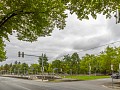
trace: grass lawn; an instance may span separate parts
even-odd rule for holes
[[[110,76],[86,76],[88,75],[84,76],[76,75],[77,76],[73,75],[72,75],[70,76],[66,76],[63,78],[70,78],[80,80],[93,80],[97,79],[110,78]]]

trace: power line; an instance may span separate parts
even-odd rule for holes
[[[98,48],[112,44],[114,44],[118,42],[120,42],[120,41],[116,41],[114,42],[102,45],[92,48],[87,49],[80,51],[77,52],[77,53],[86,51],[93,50],[97,48]],[[62,55],[61,57],[63,57]],[[72,54],[72,53],[71,52],[71,54]],[[69,55],[70,55],[70,54],[69,53]]]
[[[86,49],[78,52],[80,52],[87,51],[95,49],[101,47],[106,46],[112,44],[116,44],[114,43],[120,42],[120,41],[117,41],[107,44],[99,46],[92,48]]]

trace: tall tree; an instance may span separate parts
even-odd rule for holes
[[[62,63],[62,68],[64,73],[70,73],[70,70],[72,73],[72,66],[71,57],[68,53],[68,55],[64,55],[64,57]]]
[[[73,73],[74,73],[78,74],[80,69],[80,60],[79,56],[76,52],[72,54],[71,59],[72,67]]]
[[[29,68],[28,64],[27,63],[23,63],[22,62],[21,67],[20,69],[22,74],[27,74],[29,72],[27,72]]]
[[[55,69],[55,68],[58,69],[54,72],[59,72],[57,73],[61,72],[62,68],[62,62],[59,60],[54,60],[52,63],[52,68]]]
[[[90,59],[91,55],[87,54],[84,56],[83,56],[81,61],[80,64],[81,73],[88,74],[89,70],[89,66],[91,61],[90,62],[91,58]]]
[[[31,64],[30,69],[31,72],[31,69],[33,74],[38,74],[39,71],[40,73],[40,69],[39,64]]]

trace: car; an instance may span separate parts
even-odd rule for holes
[[[120,74],[116,73],[117,74],[113,74],[112,73],[111,78],[116,79],[120,79]]]

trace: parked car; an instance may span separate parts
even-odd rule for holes
[[[116,73],[117,74],[113,74],[112,73],[111,78],[116,79],[120,79],[120,74]]]

